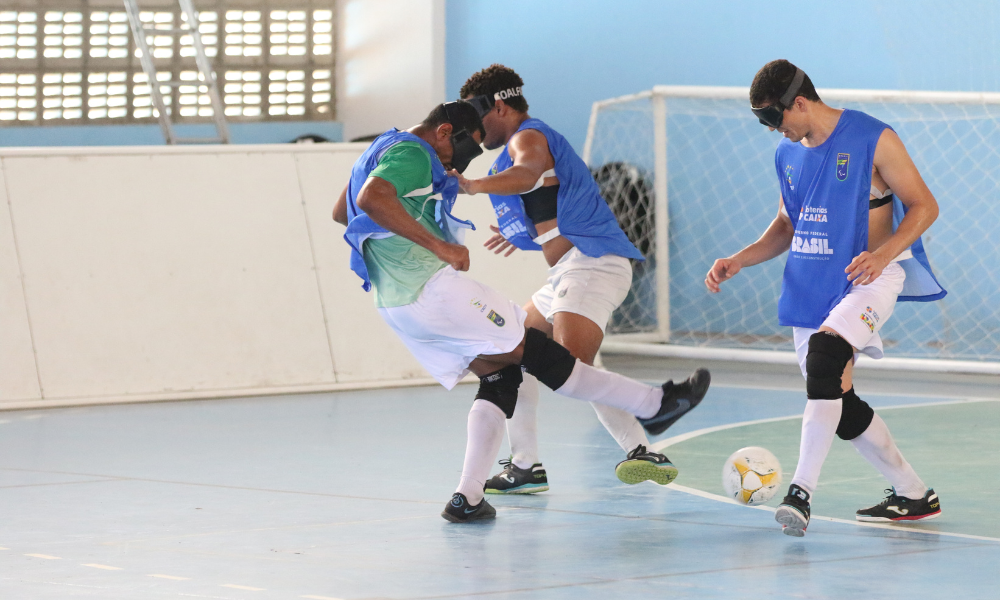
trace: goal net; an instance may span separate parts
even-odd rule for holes
[[[631,292],[608,326],[610,334],[647,334],[633,337],[691,347],[791,351],[791,329],[777,325],[777,307],[784,257],[742,271],[715,295],[708,293],[702,281],[715,258],[728,256],[757,239],[777,213],[780,198],[772,159],[780,134],[767,131],[749,111],[748,89],[662,86],[643,93],[595,103],[583,155],[627,234],[648,259],[636,265]],[[1000,222],[1000,94],[842,90],[819,90],[820,97],[831,106],[859,109],[889,124],[897,131],[940,206],[940,217],[923,238],[930,262],[949,295],[941,301],[900,303],[881,334],[889,356],[1000,362],[1000,272],[996,268]]]

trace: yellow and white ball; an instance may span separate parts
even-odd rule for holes
[[[723,488],[728,496],[743,504],[754,505],[765,503],[776,494],[782,482],[781,467],[776,457],[769,451],[760,447],[747,447],[734,452],[727,460],[723,468],[722,476]]]

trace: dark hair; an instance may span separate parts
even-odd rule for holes
[[[478,112],[472,104],[464,101],[450,102],[447,109],[445,104],[440,104],[431,111],[421,124],[426,127],[435,128],[443,124],[448,123],[452,125],[456,133],[463,130],[471,134],[478,130],[481,138],[485,137],[485,130]]]
[[[776,103],[786,92],[795,76],[797,67],[785,59],[778,59],[768,63],[757,72],[750,87],[750,105],[757,108]],[[795,96],[801,96],[811,101],[821,101],[809,77],[806,74]]]
[[[465,82],[460,91],[460,97],[464,99],[475,96],[486,95],[492,98],[497,93],[501,93],[504,103],[517,111],[524,113],[528,112],[528,104],[522,94],[523,80],[515,71],[503,65],[496,63],[474,74]]]

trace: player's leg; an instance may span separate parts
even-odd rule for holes
[[[504,466],[503,471],[487,480],[485,488],[486,493],[507,494],[526,494],[542,492],[549,489],[547,475],[539,457],[537,435],[537,410],[539,398],[538,380],[532,375],[524,373],[522,382],[518,390],[517,405],[513,415],[507,422],[506,427],[511,449],[511,458],[500,462]],[[526,313],[525,326],[541,330],[551,337],[552,325],[548,323],[535,304],[534,299],[544,292],[544,287],[523,307]]]
[[[775,518],[783,527],[783,532],[789,535],[803,536],[810,518],[810,501],[818,483],[820,471],[832,444],[841,416],[845,383],[844,376],[853,361],[855,349],[840,334],[829,327],[825,327],[809,335],[805,362],[807,398],[801,430],[799,460],[788,493],[776,511]],[[801,342],[802,332],[797,332]]]
[[[678,471],[665,455],[648,450],[649,442],[642,426],[633,415],[621,409],[592,402],[593,407],[600,421],[626,453],[626,459],[616,465],[616,474],[621,481],[631,484],[649,480],[665,485],[676,479]],[[592,366],[604,336],[603,327],[586,316],[575,312],[561,311],[553,315],[553,338],[569,350],[573,355],[584,363]]]
[[[537,329],[524,329],[525,312],[491,288],[445,268],[429,280],[417,301],[406,306],[380,309],[380,313],[421,363],[437,380],[450,389],[470,370],[480,377],[481,385],[470,418],[469,450],[461,486],[442,515],[449,519],[462,521],[493,516],[484,499],[477,503],[474,499],[480,497],[492,460],[499,450],[503,429],[500,413],[508,418],[513,415],[521,373],[520,366],[561,395],[613,405],[650,420],[657,427],[668,407],[663,390],[608,372],[595,369],[573,358],[570,352]],[[699,400],[707,390],[708,381],[690,394]]]
[[[892,487],[885,498],[878,505],[857,511],[857,519],[869,521],[911,521],[936,517],[940,512],[940,504],[934,491],[929,489],[902,455],[885,423],[853,389],[850,369],[845,374],[845,386],[850,386],[844,394],[842,419],[837,431],[838,437],[851,441],[857,451],[889,481]],[[905,280],[905,272],[898,263],[890,263],[876,281],[853,292],[831,314],[827,322],[855,336],[849,338],[863,352],[877,359],[882,356],[879,332],[893,314],[896,300]],[[868,333],[873,337],[867,342],[860,341]]]

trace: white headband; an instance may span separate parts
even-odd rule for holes
[[[509,88],[501,91],[494,94],[494,100],[506,100],[507,98],[521,96],[522,90],[521,86],[514,88]]]

